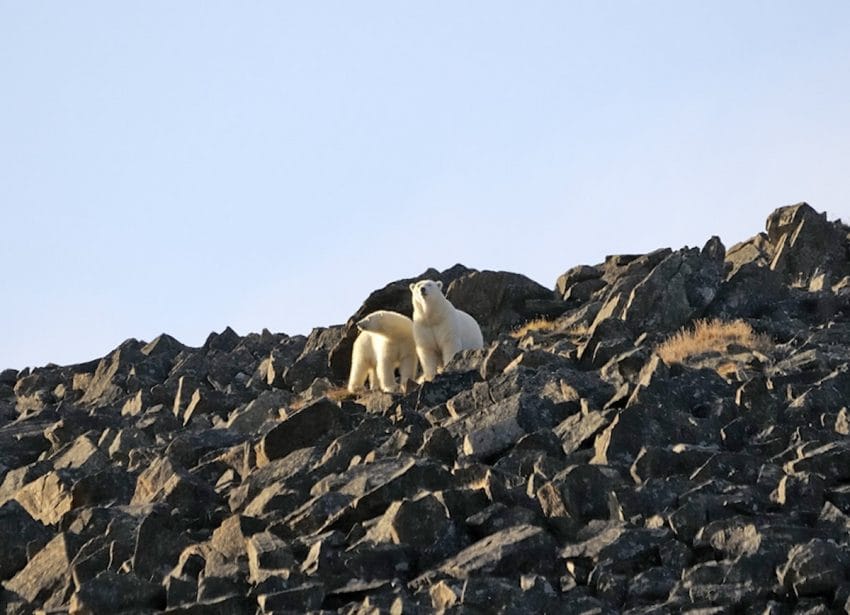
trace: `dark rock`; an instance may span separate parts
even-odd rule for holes
[[[850,273],[850,266],[847,261],[846,241],[847,228],[840,224],[828,223],[825,214],[819,214],[806,203],[776,209],[766,221],[767,233],[774,250],[773,258],[770,267],[785,277],[788,283],[798,283],[807,285],[814,275],[819,272],[829,272],[836,280]]]
[[[666,567],[657,566],[648,568],[629,579],[627,591],[629,602],[646,603],[666,600],[679,578],[678,573]]]
[[[585,343],[579,346],[577,356],[585,367],[600,368],[613,358],[633,348],[633,341],[634,335],[627,323],[615,316],[596,320],[591,328],[589,337]]]
[[[373,518],[382,513],[395,501],[414,496],[421,490],[436,491],[452,486],[452,478],[442,466],[425,460],[403,459],[401,465],[387,467],[383,472],[378,464],[370,464],[364,467],[362,478],[365,483],[362,495],[358,495],[343,509],[331,517],[328,522],[328,528],[348,530],[352,524]],[[354,484],[350,483],[340,491],[352,493]]]
[[[521,351],[515,345],[503,340],[498,340],[493,342],[487,351],[481,364],[479,372],[482,378],[487,380],[503,372],[506,367],[515,359],[519,356]]]
[[[258,595],[257,602],[264,612],[307,611],[319,609],[324,601],[326,590],[322,583],[308,583],[300,586],[268,594]]]
[[[418,551],[427,552],[454,531],[444,505],[433,494],[428,494],[413,500],[403,500],[395,502],[389,506],[380,519],[368,532],[367,538],[375,542],[389,542],[411,546]]]
[[[775,489],[771,494],[771,500],[782,506],[807,510],[818,511],[823,507],[825,499],[825,489],[826,483],[820,475],[809,473],[801,473],[789,475],[783,475]]]
[[[199,464],[203,459],[220,453],[242,444],[245,440],[245,435],[223,429],[213,429],[198,431],[185,431],[172,435],[165,453],[168,458],[188,469]]]
[[[14,387],[17,381],[19,372],[15,369],[8,368],[0,371],[0,385]]]
[[[464,454],[478,458],[489,458],[506,450],[527,434],[545,428],[551,428],[554,422],[554,404],[544,399],[535,396],[519,393],[467,416],[447,428],[453,436],[464,438],[462,446]]]
[[[768,269],[772,259],[773,247],[766,233],[762,232],[749,239],[734,245],[727,250],[725,261],[730,268],[729,277],[733,276],[740,269],[747,266]]]
[[[186,604],[182,604],[169,608],[164,612],[170,615],[242,615],[247,612],[251,606],[247,598],[241,595],[228,595],[220,598],[208,600],[199,600]]]
[[[353,429],[336,438],[326,449],[323,456],[316,466],[316,470],[326,474],[340,472],[349,467],[353,459],[358,456],[363,457],[375,448],[383,445],[393,431],[391,423],[383,417],[369,416]]]
[[[92,579],[81,584],[71,598],[69,609],[73,612],[84,613],[95,613],[118,612],[138,608],[161,609],[165,602],[164,587],[142,580],[132,574],[121,574],[105,569]]]
[[[430,408],[446,402],[457,395],[470,389],[480,376],[475,372],[447,372],[439,373],[433,380],[426,382],[410,395],[415,399],[414,407],[418,409]]]
[[[209,602],[230,597],[238,597],[242,599],[244,607],[248,607],[249,601],[247,597],[248,585],[240,570],[235,566],[225,567],[218,570],[219,574],[204,574],[199,577],[197,598],[199,602]]]
[[[273,460],[284,457],[296,449],[307,447],[328,436],[335,436],[351,426],[352,417],[338,405],[326,399],[320,400],[300,410],[292,412],[287,411],[283,420],[263,437],[256,447],[258,465],[264,465]]]
[[[779,275],[767,267],[748,262],[739,267],[720,287],[714,299],[705,312],[706,316],[728,319],[739,318],[762,318],[778,312],[780,301],[788,296],[788,291]],[[755,287],[759,292],[752,292]]]
[[[173,402],[173,413],[185,427],[191,420],[201,418],[205,415],[224,415],[227,410],[226,398],[224,394],[201,384],[198,380],[190,376],[181,376],[178,381],[177,389]]]
[[[632,463],[642,447],[654,444],[663,445],[671,442],[706,446],[717,445],[721,440],[720,431],[723,424],[733,416],[732,392],[728,384],[712,370],[669,369],[655,356],[642,371],[639,382],[628,403],[627,407],[619,412],[605,431],[596,438],[596,463],[621,462]]]
[[[140,504],[165,502],[189,517],[206,517],[218,504],[218,497],[210,487],[197,479],[184,469],[167,458],[156,459],[138,478],[131,504]]]
[[[489,271],[473,271],[458,278],[448,285],[446,296],[456,307],[469,313],[478,321],[481,326],[485,339],[491,339],[501,332],[507,331],[526,321],[536,317],[558,315],[566,309],[560,301],[556,301],[552,291],[522,275],[513,273]]]
[[[423,436],[423,443],[417,452],[421,455],[427,456],[446,465],[450,465],[454,463],[458,455],[457,447],[454,439],[449,430],[442,427],[434,427],[427,430]]]
[[[32,557],[24,568],[5,584],[6,589],[16,594],[22,599],[34,607],[45,608],[57,608],[67,603],[73,588],[71,576],[71,561],[81,545],[79,539],[68,533],[59,533]]]
[[[408,546],[384,543],[373,544],[367,540],[353,546],[340,555],[340,562],[344,568],[346,577],[368,581],[400,579],[405,580],[410,578],[415,569],[414,558],[414,553]],[[341,581],[336,581],[333,585],[338,585]]]
[[[619,520],[620,515],[619,504],[616,498],[616,488],[624,482],[617,471],[603,466],[585,465],[578,465],[567,469],[556,477],[553,482],[559,487],[568,516],[583,523],[595,519],[610,520],[614,521]]]
[[[463,579],[475,576],[491,576],[514,577],[519,574],[534,573],[549,577],[555,570],[556,542],[543,528],[530,525],[519,525],[499,531],[473,544],[442,564],[439,570],[453,577]]]
[[[303,336],[287,337],[270,350],[268,358],[261,362],[258,368],[258,376],[269,386],[282,389],[285,385],[284,376],[286,371],[297,359],[301,354],[306,346],[307,338]]]
[[[711,458],[717,454],[716,449],[685,445],[680,444],[672,447],[653,446],[642,448],[631,467],[631,475],[638,484],[650,478],[657,478],[678,475],[690,476]]]
[[[41,413],[19,419],[0,428],[0,442],[2,446],[0,457],[8,460],[10,466],[19,467],[33,462],[51,447],[51,442],[44,435],[56,420],[46,412]]]
[[[129,394],[137,392],[140,388],[151,386],[167,375],[167,365],[151,360],[142,352],[144,345],[133,339],[124,342],[108,356],[100,361],[79,403],[94,406],[102,406],[116,402]]]
[[[539,520],[536,514],[528,508],[516,505],[509,506],[501,502],[495,502],[465,520],[465,524],[471,536],[476,539],[480,539],[508,528],[520,525],[535,525]]]
[[[601,430],[608,426],[616,413],[612,410],[601,411],[597,410],[590,410],[584,405],[581,411],[568,417],[554,428],[554,433],[561,439],[563,450],[566,454],[570,454],[578,450],[587,443]]]
[[[136,575],[141,578],[158,582],[164,578],[177,561],[181,553],[191,540],[186,533],[186,523],[181,521],[167,506],[154,506],[141,516],[136,527],[131,557],[132,567]]]
[[[715,298],[724,273],[723,259],[725,251],[717,238],[712,238],[701,251],[694,249],[673,253],[656,266],[648,276],[633,289],[623,310],[622,317],[633,331],[674,331],[702,312]]]
[[[212,332],[207,338],[201,350],[208,351],[215,350],[227,353],[233,351],[240,342],[241,338],[233,329],[228,326],[220,333]]]
[[[809,450],[799,452],[801,456],[797,459],[788,463],[785,470],[790,473],[813,472],[825,478],[829,483],[840,482],[847,482],[850,478],[850,443],[843,441],[832,442]]]
[[[15,496],[16,500],[22,505],[33,518],[47,525],[57,524],[64,514],[70,511],[75,505],[72,490],[77,475],[73,471],[65,470],[59,470],[42,475],[20,489]]]
[[[266,430],[266,425],[270,425],[281,418],[281,412],[291,400],[290,396],[282,391],[273,390],[263,392],[254,400],[230,413],[226,426],[229,429],[247,434],[260,433]]]
[[[282,380],[285,386],[297,392],[304,391],[319,377],[334,378],[335,373],[330,363],[330,352],[339,345],[344,338],[345,328],[341,326],[336,326],[325,328],[317,328],[313,330],[306,340],[304,348],[298,358],[283,372]],[[336,376],[339,381],[347,379],[348,373]],[[350,348],[348,362],[350,363]]]
[[[570,269],[559,277],[556,282],[556,291],[560,297],[564,297],[572,286],[593,280],[597,280],[602,277],[603,272],[599,268],[585,265],[580,265]]]
[[[846,581],[848,568],[848,556],[846,551],[831,541],[815,539],[803,544],[797,545],[789,551],[787,562],[777,573],[780,582],[797,596],[832,595],[837,587]]]
[[[279,575],[283,571],[287,572],[295,566],[295,560],[292,551],[281,539],[269,532],[259,532],[252,535],[246,542],[246,548],[250,577],[254,583],[260,582],[270,575]]]
[[[42,524],[34,520],[18,502],[10,501],[0,506],[0,534],[3,538],[3,555],[0,559],[0,579],[5,580],[10,578],[27,564],[28,558],[28,553],[38,551],[47,543],[51,536],[50,531]]]

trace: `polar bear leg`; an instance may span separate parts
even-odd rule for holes
[[[447,366],[450,361],[455,354],[460,351],[462,346],[459,336],[455,336],[450,340],[449,340],[443,345],[441,349],[442,365],[443,367]]]
[[[416,375],[416,370],[418,362],[417,355],[414,353],[407,356],[402,359],[399,366],[401,389],[402,393],[407,393],[408,381],[414,379]]]
[[[432,381],[436,374],[439,362],[439,354],[433,350],[417,347],[417,355],[422,366],[423,376],[423,381]]]
[[[364,361],[358,357],[354,357],[352,363],[348,385],[349,392],[354,393],[364,388],[364,383],[368,378],[370,387],[372,386],[373,369]]]
[[[394,366],[392,362],[388,360],[379,358],[377,368],[377,377],[379,389],[385,392],[393,392],[396,387],[394,371]]]
[[[376,390],[379,385],[379,382],[377,376],[376,371],[374,367],[370,367],[367,373],[368,389],[372,391]]]

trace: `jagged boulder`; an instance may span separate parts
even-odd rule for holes
[[[507,332],[524,322],[539,317],[553,318],[564,312],[566,308],[561,301],[556,301],[553,292],[523,275],[507,272],[485,271],[472,271],[454,280],[447,288],[446,297],[458,308],[471,314],[478,322],[481,327],[485,340],[493,339],[500,333]]]
[[[774,249],[770,268],[783,276],[788,283],[808,286],[817,273],[827,273],[830,279],[836,281],[850,273],[850,263],[848,259],[847,242],[848,228],[840,223],[829,223],[825,213],[820,214],[804,202],[796,205],[777,209],[768,218],[766,224],[768,237]]]
[[[702,313],[715,297],[723,278],[725,249],[718,238],[714,236],[701,250],[693,249],[679,251],[671,254],[657,265],[645,278],[634,287],[624,305],[621,317],[632,331],[644,331],[665,332],[674,331]]]

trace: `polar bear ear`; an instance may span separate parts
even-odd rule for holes
[[[443,285],[442,281],[438,281],[440,280],[436,281],[436,286],[440,289],[442,290],[443,286]]]
[[[409,289],[410,291],[414,291],[415,289],[416,283],[410,283],[409,285]]]

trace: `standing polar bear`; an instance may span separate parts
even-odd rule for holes
[[[371,390],[379,389],[385,392],[395,392],[397,388],[395,380],[395,369],[399,368],[401,392],[406,392],[408,380],[415,378],[418,363],[413,334],[413,321],[408,317],[393,311],[380,310],[372,313],[357,322],[357,327],[361,331],[354,343],[348,389],[352,393],[362,390],[367,379]]]
[[[424,381],[431,381],[440,367],[445,367],[453,356],[460,350],[483,348],[483,338],[480,327],[475,319],[466,312],[456,309],[442,293],[442,281],[424,280],[409,285],[412,294],[413,312],[413,337],[415,341],[416,351],[422,366]]]

